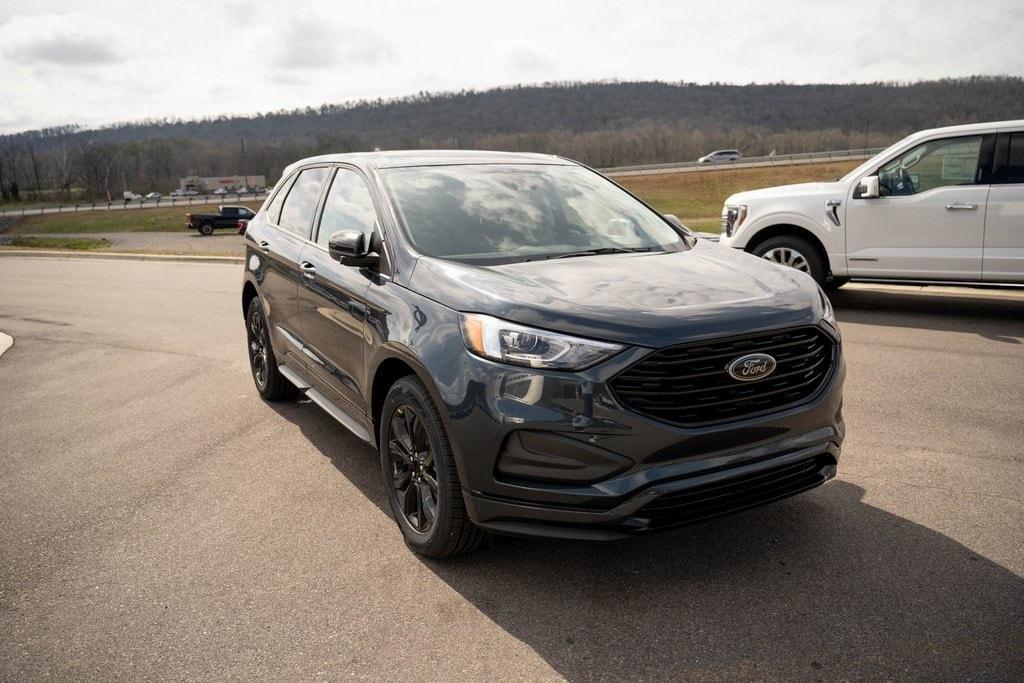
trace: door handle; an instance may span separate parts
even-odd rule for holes
[[[267,240],[261,240],[258,245],[261,250],[265,253],[269,253],[271,245]]]
[[[959,203],[947,203],[945,206],[946,210],[973,210],[977,209],[977,204],[973,203],[957,202]]]
[[[300,263],[300,268],[303,277],[311,280],[315,278],[316,266],[309,262],[304,261]]]

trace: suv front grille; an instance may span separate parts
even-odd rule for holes
[[[829,336],[817,327],[798,328],[674,346],[657,351],[641,359],[611,380],[610,386],[621,403],[632,410],[658,420],[685,427],[702,426],[776,412],[808,401],[829,378],[834,364],[835,345]],[[747,382],[734,379],[726,370],[730,362],[749,353],[766,353],[775,358],[777,365],[773,372],[762,379]]]

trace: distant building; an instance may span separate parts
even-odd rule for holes
[[[229,192],[242,191],[260,191],[266,188],[265,175],[235,175],[233,176],[209,177],[189,176],[180,178],[180,191],[185,192],[197,192],[203,194],[209,194],[218,189],[223,189]]]

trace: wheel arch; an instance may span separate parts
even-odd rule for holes
[[[803,227],[789,223],[777,223],[759,230],[747,243],[743,249],[749,253],[753,253],[758,246],[771,238],[789,235],[800,238],[808,242],[816,251],[828,270],[828,276],[832,273],[831,262],[827,251],[821,239],[813,232]]]
[[[243,286],[242,299],[242,305],[243,317],[247,313],[250,302],[258,296],[258,292],[253,282],[246,280]]]
[[[392,347],[378,361],[373,369],[370,387],[368,404],[373,432],[374,444],[379,446],[379,427],[382,410],[388,392],[395,382],[406,376],[415,376],[423,383],[437,408],[442,420],[444,428],[448,431],[450,442],[451,428],[445,404],[429,373],[419,361],[406,350]]]

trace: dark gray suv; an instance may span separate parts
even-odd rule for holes
[[[844,370],[838,329],[828,300],[809,276],[695,237],[674,218],[661,215],[605,177],[572,161],[545,155],[447,151],[346,154],[305,159],[286,169],[273,194],[249,224],[242,300],[252,372],[259,394],[271,401],[303,393],[377,450],[394,518],[412,549],[434,558],[455,555],[477,546],[485,532],[604,540],[665,529],[776,500],[814,487],[834,476],[844,432],[841,410]]]

